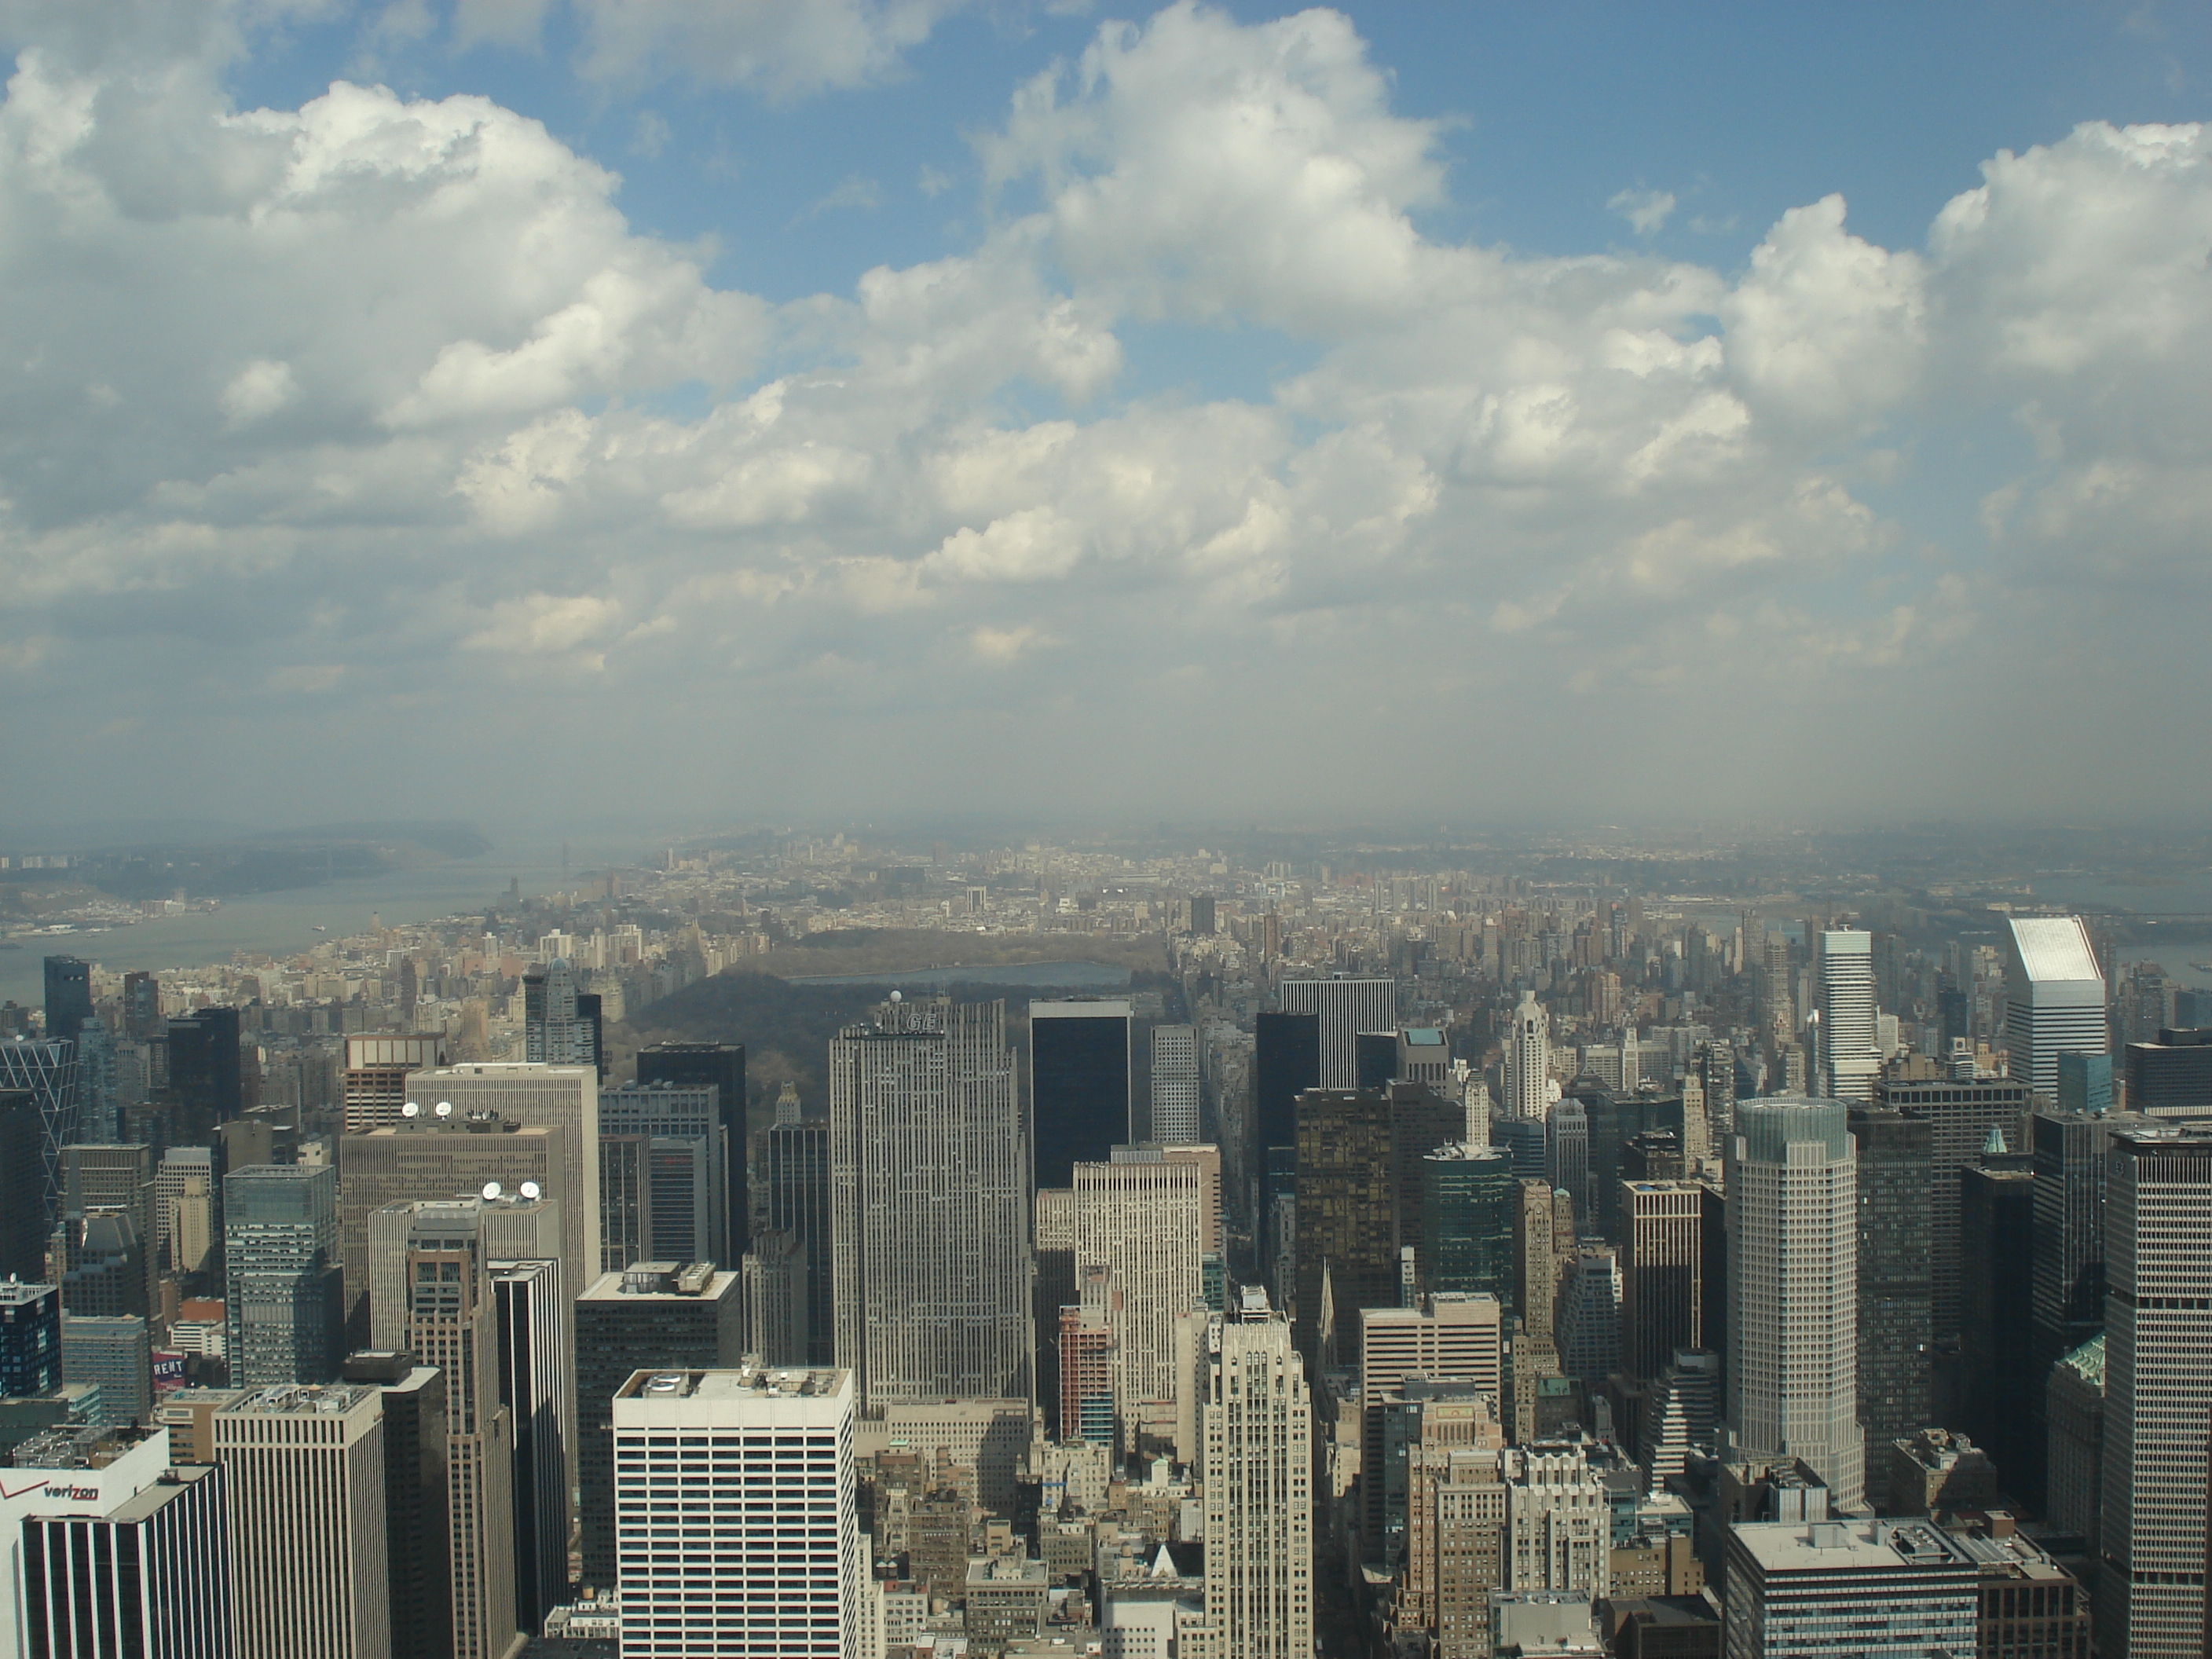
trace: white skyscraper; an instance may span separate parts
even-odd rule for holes
[[[1206,1620],[1214,1633],[1205,1650],[1223,1659],[1310,1659],[1314,1642],[1311,1464],[1312,1416],[1304,1364],[1293,1346],[1288,1318],[1269,1312],[1264,1292],[1247,1288],[1239,1310],[1208,1324],[1202,1424]]]
[[[1110,1367],[1123,1448],[1134,1451],[1139,1434],[1147,1431],[1164,1440],[1174,1434],[1178,1393],[1174,1359],[1176,1321],[1202,1304],[1201,1254],[1205,1194],[1202,1170],[1194,1163],[1167,1160],[1158,1150],[1117,1148],[1109,1164],[1079,1163],[1074,1167],[1073,1200],[1076,1267],[1109,1267],[1115,1291]]]
[[[2137,1659],[2195,1659],[2205,1639],[2207,1423],[2212,1417],[2212,1260],[2203,1245],[2212,1231],[2212,1131],[2196,1125],[2163,1125],[2114,1131],[2106,1162],[2105,1402],[2100,1540],[2105,1571],[2094,1601],[2099,1650]]]
[[[883,1005],[873,1024],[848,1027],[830,1043],[830,1099],[836,1354],[854,1376],[863,1409],[900,1400],[1027,1398],[1030,1391],[1030,1170],[1001,1003],[956,1005],[943,998]]]
[[[1360,1033],[1394,1031],[1397,1029],[1395,981],[1389,977],[1346,975],[1320,980],[1285,981],[1279,988],[1279,1006],[1284,1012],[1318,1015],[1320,1040],[1319,1087],[1346,1091],[1358,1086],[1357,1042]]]
[[[1729,1436],[1735,1458],[1802,1458],[1826,1481],[1837,1507],[1856,1511],[1863,1498],[1863,1442],[1856,1413],[1856,1158],[1844,1105],[1838,1102],[1779,1097],[1739,1102],[1727,1158]]]
[[[1151,1139],[1166,1145],[1194,1144],[1200,1139],[1200,1071],[1195,1029],[1188,1025],[1155,1025],[1151,1034]]]
[[[1870,1101],[1881,1063],[1876,1033],[1875,982],[1869,933],[1852,930],[1822,932],[1820,963],[1820,1088],[1829,1097],[1863,1103]]]
[[[2106,984],[2081,920],[2072,917],[2012,917],[2008,931],[2006,1036],[2012,1078],[2027,1083],[2034,1095],[2054,1103],[2057,1094],[2057,1060],[2062,1053],[2103,1054],[2108,1050]]]
[[[615,1523],[625,1659],[860,1659],[866,1571],[856,1522],[855,1395],[852,1374],[843,1370],[747,1368],[634,1374],[615,1395],[611,1407],[617,1484]]]
[[[1507,1115],[1512,1118],[1540,1121],[1547,1115],[1549,1105],[1550,1038],[1548,1012],[1536,1002],[1534,991],[1523,991],[1519,1005],[1513,1012],[1505,1047],[1505,1084]]]

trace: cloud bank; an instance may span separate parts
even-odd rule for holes
[[[711,284],[703,253],[631,229],[612,173],[526,116],[477,96],[418,102],[344,82],[295,109],[234,109],[222,93],[217,20],[127,49],[32,18],[0,118],[0,671],[27,764],[52,779],[56,813],[116,809],[161,791],[169,810],[386,799],[394,775],[468,812],[561,810],[616,791],[677,815],[995,807],[1170,814],[1606,811],[1690,817],[1823,811],[1877,818],[1979,809],[2112,816],[2202,804],[2204,786],[2157,757],[2203,704],[2206,531],[2212,526],[2212,133],[2096,124],[1983,164],[1911,249],[1868,243],[1837,196],[1785,213],[1739,271],[1626,252],[1565,259],[1432,237],[1420,219],[1449,195],[1434,125],[1393,113],[1388,77],[1346,19],[1323,10],[1250,26],[1188,3],[1100,30],[1083,55],[1012,89],[1002,121],[975,138],[987,197],[961,252],[782,307]],[[948,8],[625,5],[583,3],[587,72],[619,80],[679,56],[697,77],[782,97],[883,77]],[[1159,329],[1275,330],[1310,354],[1261,397],[1127,396],[1128,350]],[[478,0],[456,19],[484,39],[534,40],[544,8]],[[1672,198],[1638,190],[1613,204],[1640,235],[1663,224]]]

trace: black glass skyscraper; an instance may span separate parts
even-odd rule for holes
[[[729,1260],[721,1265],[734,1269],[750,1246],[748,1164],[746,1051],[743,1044],[713,1042],[669,1042],[641,1048],[636,1055],[635,1081],[641,1085],[665,1083],[686,1087],[714,1086],[718,1091],[718,1114],[725,1132],[726,1223],[723,1232]]]
[[[1131,1013],[1126,1000],[1030,1003],[1030,1079],[1035,1188],[1071,1188],[1074,1164],[1108,1161],[1113,1146],[1131,1142]]]
[[[807,1364],[823,1366],[833,1363],[835,1331],[831,1311],[833,1236],[830,1221],[830,1127],[825,1119],[775,1124],[765,1133],[766,1178],[769,1226],[791,1234],[800,1244],[807,1276],[806,1296],[808,1316]]]
[[[239,1012],[234,1007],[209,1007],[167,1022],[169,1090],[179,1108],[179,1121],[172,1128],[171,1140],[177,1144],[204,1143],[217,1125],[238,1116],[243,1109]]]
[[[94,1017],[94,1010],[89,986],[89,963],[72,956],[56,955],[44,957],[46,1033],[49,1039],[75,1041],[84,1022]]]
[[[1275,1262],[1281,1242],[1273,1235],[1277,1200],[1294,1187],[1298,1096],[1320,1085],[1320,1020],[1318,1015],[1262,1011],[1256,1015],[1249,1164],[1258,1187],[1253,1230],[1260,1274],[1264,1277]]]

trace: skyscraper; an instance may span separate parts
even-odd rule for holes
[[[53,954],[44,958],[45,1036],[52,1041],[75,1041],[82,1024],[94,1017],[94,1008],[90,988],[90,964],[76,957]]]
[[[902,1399],[1028,1397],[1031,1388],[1028,1170],[1002,1003],[958,1005],[937,998],[883,1005],[872,1024],[847,1027],[831,1043],[830,1072],[836,1356],[853,1372],[865,1408]],[[1118,1028],[1126,1055],[1126,1022],[1048,1015],[1043,1028]],[[1056,1044],[1066,1030],[1046,1041],[1050,1053],[1066,1056]],[[1126,1068],[1119,1097],[1127,1121]]]
[[[729,1266],[749,1248],[750,1216],[748,1182],[748,1090],[745,1048],[742,1044],[718,1042],[668,1042],[641,1047],[636,1057],[636,1082],[642,1086],[664,1083],[684,1087],[714,1086],[724,1136],[725,1216]]]
[[[1822,1092],[1831,1097],[1861,1102],[1870,1100],[1881,1060],[1875,1033],[1876,995],[1871,933],[1842,929],[1820,933],[1820,985],[1821,1012],[1819,1060]]]
[[[1357,1332],[1355,1316],[1360,1309],[1395,1305],[1400,1298],[1397,1225],[1393,1182],[1393,1109],[1388,1092],[1322,1090],[1302,1094],[1297,1103],[1295,1340],[1300,1354],[1318,1368],[1328,1331],[1347,1340]],[[1325,1273],[1330,1305],[1324,1306]]]
[[[712,1261],[721,1266],[736,1265],[729,1249],[726,1170],[727,1135],[720,1116],[717,1089],[712,1085],[679,1085],[663,1082],[603,1090],[599,1095],[599,1130],[603,1145],[617,1135],[641,1142],[634,1167],[641,1201],[643,1249],[617,1260],[608,1246],[606,1213],[621,1206],[624,1196],[606,1191],[605,1162],[602,1170],[602,1254],[595,1267],[613,1272],[634,1259]]]
[[[1857,1152],[1857,1358],[1860,1413],[1868,1443],[1881,1449],[1933,1422],[1930,1368],[1932,1339],[1930,1241],[1930,1126],[1927,1117],[1885,1107],[1852,1105],[1847,1120]]]
[[[1340,975],[1323,979],[1284,981],[1279,988],[1278,1001],[1284,1012],[1316,1015],[1319,1022],[1319,1087],[1346,1091],[1358,1087],[1358,1036],[1362,1033],[1393,1033],[1397,1030],[1395,981],[1389,977]]]
[[[392,1651],[387,1589],[384,1431],[379,1392],[375,1388],[340,1385],[261,1388],[213,1413],[215,1455],[226,1476],[231,1562],[235,1577],[237,1659],[376,1659]]]
[[[1029,1090],[1036,1188],[1068,1188],[1075,1162],[1104,1162],[1113,1146],[1134,1140],[1132,1122],[1131,1008],[1127,1000],[1032,1001],[1029,1006]],[[869,1379],[859,1380],[866,1400]]]
[[[556,1126],[520,1124],[489,1113],[437,1115],[433,1109],[362,1135],[347,1135],[339,1145],[344,1178],[340,1191],[339,1232],[349,1336],[355,1346],[370,1346],[372,1279],[368,1269],[368,1217],[392,1203],[462,1197],[479,1194],[487,1182],[498,1182],[504,1191],[520,1193],[532,1185],[559,1206],[562,1217],[562,1257],[565,1282],[588,1281],[598,1263],[586,1260],[565,1228],[574,1209],[567,1200],[570,1164],[565,1149],[573,1131]]]
[[[1550,1109],[1550,1047],[1548,1012],[1536,1002],[1534,991],[1524,991],[1511,1017],[1505,1042],[1505,1113],[1509,1117],[1536,1121],[1545,1119]]]
[[[62,1376],[65,1382],[94,1385],[99,1389],[97,1422],[112,1426],[149,1424],[152,1419],[152,1387],[149,1322],[142,1316],[78,1317],[64,1314],[61,1322]]]
[[[238,1116],[245,1109],[239,1012],[235,1007],[206,1007],[167,1021],[168,1093],[174,1105],[170,1140],[205,1143],[217,1126]]]
[[[848,1659],[858,1650],[867,1580],[857,1520],[854,1385],[848,1371],[738,1370],[639,1371],[626,1381],[611,1403],[615,1452],[626,1474],[615,1510],[624,1659]]]
[[[104,1143],[114,1142],[121,1136],[121,1103],[117,1054],[112,1033],[106,1023],[96,1018],[88,1018],[79,1023],[75,1038],[77,1052],[77,1081],[79,1095],[79,1132],[86,1139]]]
[[[733,1367],[742,1356],[745,1322],[738,1274],[701,1263],[680,1271],[674,1264],[638,1263],[621,1273],[601,1275],[575,1303],[574,1348],[579,1445],[580,1541],[583,1583],[587,1588],[611,1591],[619,1578],[615,1531],[616,1469],[611,1425],[613,1396],[635,1370],[700,1370]]]
[[[525,1635],[542,1630],[546,1613],[568,1600],[571,1456],[568,1437],[574,1419],[572,1368],[565,1335],[573,1311],[562,1292],[561,1263],[556,1260],[493,1260],[487,1264],[495,1313],[499,1401],[507,1409],[513,1429],[511,1475],[516,1620]]]
[[[1162,1144],[1194,1144],[1200,1140],[1200,1084],[1195,1028],[1188,1025],[1155,1025],[1151,1032],[1151,1140]]]
[[[2100,1054],[2108,1051],[2106,985],[2083,924],[2078,917],[2014,917],[2008,919],[2005,1030],[2011,1078],[2047,1101],[2055,1101],[2057,1090],[2057,1056],[2065,1052]]]
[[[2126,1103],[2129,1109],[2154,1116],[2184,1117],[2212,1115],[2212,1029],[2182,1029],[2162,1027],[2155,1042],[2129,1042],[2125,1050]],[[2104,1079],[2109,1098],[2109,1073]]]
[[[43,1276],[49,1232],[48,1196],[44,1155],[46,1127],[37,1100],[29,1090],[9,1086],[0,1076],[0,1279],[34,1280]]]
[[[1248,1287],[1237,1311],[1208,1324],[1202,1416],[1206,1621],[1216,1633],[1206,1650],[1226,1659],[1307,1659],[1314,1643],[1312,1449],[1312,1416],[1304,1369],[1292,1346],[1289,1324],[1267,1309],[1264,1293]]]
[[[22,1398],[46,1394],[62,1382],[61,1303],[58,1286],[10,1279],[0,1281],[0,1398]]]
[[[2203,1245],[2212,1229],[2212,1127],[2188,1124],[2124,1127],[2112,1133],[2106,1165],[2105,1416],[2100,1538],[2103,1572],[2094,1599],[2099,1649],[2136,1659],[2192,1659],[2202,1652],[2205,1630],[2207,1425],[2212,1419],[2212,1255]]]
[[[802,1120],[773,1125],[764,1134],[768,1221],[770,1229],[799,1241],[804,1265],[808,1364],[827,1366],[835,1354],[835,1322],[832,1313],[834,1243],[830,1209],[831,1188],[830,1132],[827,1120]]]
[[[59,1211],[62,1194],[61,1148],[81,1139],[76,1073],[76,1048],[72,1042],[24,1039],[0,1041],[0,1091],[24,1091],[30,1096],[40,1122],[39,1166],[42,1176],[41,1206],[37,1222],[40,1239],[43,1242]]]
[[[466,1120],[474,1112],[520,1124],[561,1128],[564,1173],[557,1188],[547,1188],[561,1203],[565,1267],[576,1283],[600,1260],[599,1226],[598,1078],[592,1067],[489,1061],[418,1072],[410,1079],[425,1115],[436,1115],[437,1102],[450,1103],[453,1116]]]
[[[1698,1183],[1687,1181],[1622,1182],[1622,1366],[1627,1376],[1642,1382],[1655,1381],[1679,1351],[1702,1349],[1701,1217],[1702,1196]]]
[[[1958,1370],[1962,1403],[1951,1419],[1990,1455],[2011,1492],[2042,1458],[2033,1440],[2039,1431],[2042,1379],[2033,1370],[2032,1319],[2033,1178],[2027,1153],[2009,1152],[1998,1131],[1991,1130],[1984,1155],[1961,1172],[1961,1310]]]
[[[1145,1437],[1164,1443],[1173,1438],[1180,1390],[1191,1385],[1176,1376],[1175,1357],[1176,1322],[1202,1305],[1200,1273],[1203,1192],[1200,1170],[1190,1163],[1167,1161],[1158,1149],[1121,1148],[1105,1164],[1078,1163],[1073,1170],[1075,1259],[1079,1269],[1102,1265],[1110,1268],[1115,1294],[1111,1311],[1113,1395],[1123,1449],[1134,1452]]]
[[[1255,1252],[1264,1277],[1281,1255],[1284,1241],[1276,1235],[1277,1201],[1290,1200],[1294,1184],[1298,1097],[1320,1086],[1320,1024],[1317,1015],[1261,1011],[1255,1016],[1255,1042],[1246,1167],[1254,1188],[1249,1199],[1255,1205]]]
[[[340,1081],[344,1133],[359,1135],[400,1121],[404,1103],[412,1097],[408,1079],[416,1071],[438,1068],[447,1064],[446,1041],[442,1034],[375,1034],[349,1035],[345,1040],[344,1065]]]
[[[1504,1148],[1458,1145],[1437,1148],[1417,1160],[1421,1174],[1419,1273],[1425,1289],[1431,1291],[1495,1296],[1510,1316],[1518,1310],[1514,1267],[1514,1219],[1521,1189]]]
[[[126,1213],[141,1250],[143,1280],[133,1298],[136,1304],[148,1304],[158,1269],[154,1149],[147,1145],[80,1144],[63,1149],[63,1202],[64,1213],[88,1214],[100,1209]],[[131,1305],[117,1311],[149,1313],[148,1305]]]
[[[1803,1460],[1826,1481],[1838,1508],[1856,1510],[1863,1499],[1864,1462],[1856,1397],[1856,1166],[1843,1103],[1778,1096],[1739,1103],[1728,1156],[1728,1421],[1735,1461]]]
[[[1966,1547],[1933,1523],[1839,1520],[1753,1522],[1727,1530],[1723,1582],[1724,1627],[1729,1659],[1858,1659],[1868,1655],[1961,1656],[1977,1651],[1978,1570]]]
[[[516,1639],[516,1522],[514,1486],[514,1416],[501,1401],[499,1331],[480,1201],[398,1203],[374,1212],[369,1227],[372,1273],[383,1278],[386,1263],[398,1262],[403,1294],[375,1308],[377,1349],[405,1352],[442,1371],[447,1379],[448,1510],[455,1659],[506,1659]]]
[[[525,1060],[558,1066],[584,1066],[599,1072],[599,1024],[580,1012],[577,978],[567,958],[526,968],[523,975],[525,1006]]]
[[[231,1577],[222,1472],[203,1466],[166,1470],[155,1485],[95,1515],[36,1513],[22,1518],[21,1539],[25,1651],[45,1659],[94,1659],[107,1655],[232,1655]]]
[[[337,1171],[329,1165],[258,1165],[234,1171],[224,1179],[227,1343],[232,1382],[241,1387],[330,1382],[336,1377],[343,1353],[342,1275],[338,1260]]]
[[[1931,1279],[1931,1325],[1934,1340],[1941,1346],[1956,1335],[1961,1314],[1960,1209],[1962,1172],[1980,1156],[1994,1127],[2010,1146],[2026,1146],[2029,1091],[2017,1072],[2012,1078],[1924,1080],[1881,1079],[1875,1085],[1875,1103],[1923,1118],[1929,1125],[1929,1242]]]
[[[434,1367],[415,1364],[411,1354],[362,1351],[349,1356],[342,1369],[342,1382],[377,1389],[383,1419],[388,1601],[393,1659],[452,1659],[453,1624],[446,1376]]]

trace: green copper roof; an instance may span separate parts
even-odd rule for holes
[[[2081,1345],[2064,1357],[2060,1363],[2072,1369],[2087,1382],[2101,1390],[2104,1386],[2105,1352],[2105,1335],[2100,1333]]]

